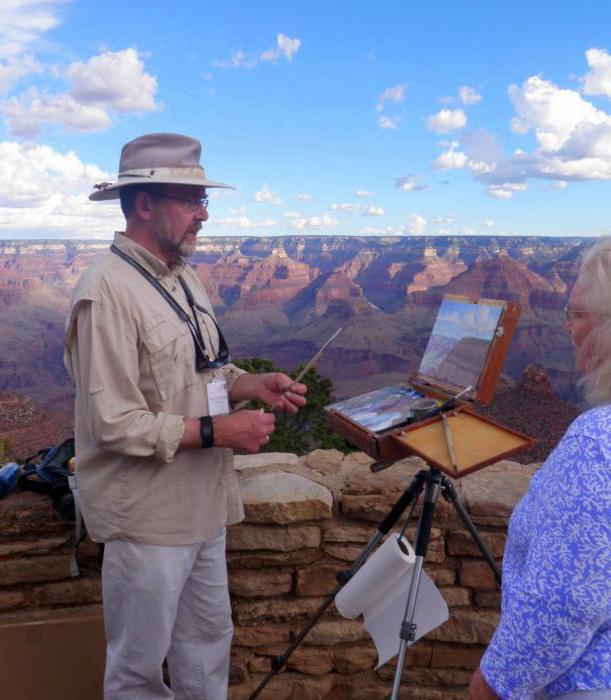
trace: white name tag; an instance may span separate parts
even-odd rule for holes
[[[230,412],[228,395],[226,382],[223,380],[214,380],[206,385],[209,416],[227,415]]]

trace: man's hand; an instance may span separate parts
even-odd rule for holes
[[[257,453],[260,447],[269,441],[269,435],[274,431],[275,415],[268,413],[263,413],[257,410],[243,410],[224,416],[213,417],[214,445],[218,447],[228,447],[240,452]]]
[[[473,675],[470,682],[468,700],[501,700],[497,694],[490,688],[479,667],[478,668]]]
[[[300,383],[294,383],[289,376],[283,373],[251,374],[243,374],[233,384],[230,394],[230,400],[235,403],[246,400],[258,400],[262,401],[275,410],[282,410],[291,413],[297,413],[298,409],[306,403],[305,395],[307,391],[307,385]]]

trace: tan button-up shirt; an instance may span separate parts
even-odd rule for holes
[[[84,518],[90,536],[96,541],[129,539],[148,544],[163,545],[187,544],[204,541],[224,527],[243,519],[243,508],[233,467],[232,450],[222,448],[197,449],[176,452],[184,431],[184,419],[208,414],[206,384],[217,378],[225,379],[229,390],[242,371],[231,365],[196,373],[194,344],[190,332],[160,293],[140,273],[111,251],[85,271],[74,292],[65,328],[65,364],[76,385],[75,429],[77,473]],[[178,279],[179,273],[185,279],[197,303],[214,313],[205,290],[195,272],[182,262],[170,268],[141,246],[117,232],[114,244],[146,268],[174,297],[188,313],[192,313]],[[215,357],[218,350],[218,332],[207,314],[197,312],[209,357]]]

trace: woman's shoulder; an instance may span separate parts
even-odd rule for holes
[[[578,416],[569,427],[565,436],[567,438],[578,438],[580,437],[601,440],[605,443],[611,445],[611,405],[605,405],[593,408]]]

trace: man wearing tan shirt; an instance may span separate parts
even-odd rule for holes
[[[274,430],[274,413],[230,409],[242,400],[259,399],[273,409],[296,412],[305,402],[306,387],[281,373],[247,375],[230,363],[228,348],[202,283],[183,259],[194,252],[198,230],[208,218],[206,190],[229,185],[208,180],[200,163],[201,146],[196,139],[177,134],[148,134],[127,143],[122,150],[117,183],[97,185],[90,200],[120,199],[126,222],[125,233],[117,233],[110,252],[86,271],[75,289],[66,325],[66,365],[76,384],[75,427],[78,481],[85,523],[92,539],[106,544],[102,574],[107,653],[104,693],[105,700],[225,700],[232,629],[225,559],[225,527],[243,519],[243,510],[232,461],[233,450],[256,453]],[[167,656],[172,690],[163,683],[161,665]]]

